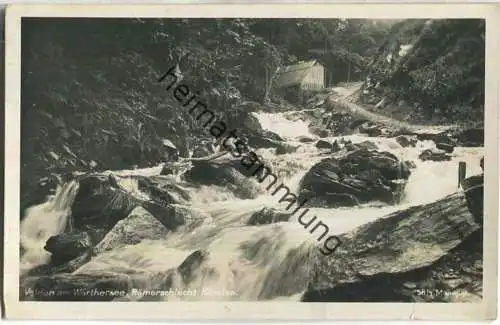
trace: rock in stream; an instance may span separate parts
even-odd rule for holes
[[[475,221],[467,207],[462,193],[456,193],[433,203],[409,208],[362,226],[351,232],[340,237],[343,244],[330,256],[318,255],[308,288],[302,299],[303,301],[342,302],[403,302],[465,302],[480,301],[482,294],[482,228]]]
[[[299,195],[301,200],[307,199],[314,206],[327,206],[331,207],[344,206],[353,206],[360,203],[378,200],[390,203],[397,203],[402,194],[406,181],[411,173],[408,166],[391,153],[376,151],[354,146],[354,151],[343,151],[334,157],[324,159],[312,167],[302,179],[299,188]]]

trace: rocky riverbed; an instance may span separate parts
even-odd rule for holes
[[[471,206],[457,182],[457,168],[460,161],[466,162],[468,176],[482,174],[480,160],[483,154],[480,132],[451,130],[436,132],[400,129],[333,111],[322,102],[312,102],[306,110],[277,113],[250,112],[246,115],[243,132],[251,149],[257,153],[269,169],[297,198],[309,202],[303,207],[309,209],[343,242],[333,255],[318,255],[318,234],[305,229],[280,200],[281,194],[273,195],[259,179],[237,159],[228,153],[214,159],[198,159],[218,153],[219,148],[205,145],[191,157],[150,168],[69,175],[57,185],[55,193],[42,203],[28,208],[21,224],[21,300],[264,300],[281,299],[309,301],[478,301],[482,293],[482,248],[480,244],[482,224],[470,211]],[[211,296],[138,296],[130,294],[134,290],[225,290],[235,294]],[[93,289],[124,294],[80,295],[74,292]],[[425,295],[432,287],[443,291],[441,295]],[[48,289],[65,293],[58,295],[46,295]]]

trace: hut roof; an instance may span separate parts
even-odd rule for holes
[[[178,150],[177,149],[176,147],[170,140],[166,139],[162,139],[163,145],[170,148]]]
[[[315,65],[319,60],[310,60],[312,61],[301,62],[297,64],[288,66],[282,67],[277,71],[278,77],[276,83],[276,87],[281,88],[290,86],[300,84],[305,77],[309,69]]]

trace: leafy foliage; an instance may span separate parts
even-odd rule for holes
[[[404,100],[414,105],[427,119],[439,117],[447,120],[458,121],[470,119],[477,120],[482,120],[484,115],[485,34],[485,27],[484,20],[474,19],[447,19],[445,20],[410,20],[401,22],[393,26],[388,39],[379,50],[378,56],[374,61],[372,67],[372,77],[381,84],[376,93],[375,102],[385,97],[393,101]]]
[[[238,103],[246,99],[261,102],[268,100],[272,75],[281,63],[281,55],[275,47],[250,31],[250,21],[235,19],[171,19],[167,20],[115,19],[57,19],[48,21],[31,18],[23,21],[22,52],[23,57],[22,76],[22,183],[24,188],[46,174],[77,170],[129,168],[134,165],[149,166],[165,159],[161,138],[169,138],[185,156],[188,148],[207,135],[156,80],[171,67],[178,64],[187,85],[203,99],[211,109],[222,114],[238,114]]]

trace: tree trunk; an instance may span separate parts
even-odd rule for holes
[[[264,105],[265,104],[269,102],[269,95],[271,80],[270,75],[271,75],[268,67],[265,67],[265,91],[263,101]]]

